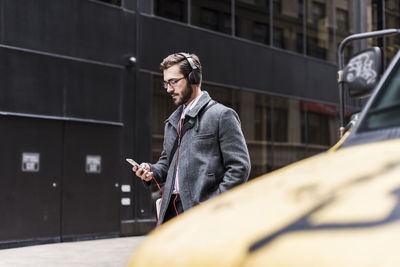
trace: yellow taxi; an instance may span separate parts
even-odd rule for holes
[[[127,266],[400,266],[400,254],[397,250],[397,245],[400,241],[400,53],[398,53],[380,79],[376,75],[372,94],[353,126],[336,146],[326,152],[260,177],[208,201],[188,211],[153,231],[135,252]],[[375,49],[368,49],[352,58],[343,70],[341,82],[346,83],[350,90],[360,90],[374,72],[379,72],[379,52]]]

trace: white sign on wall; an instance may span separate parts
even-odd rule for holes
[[[121,187],[121,191],[124,192],[131,192],[131,186],[127,184],[123,184]]]
[[[87,155],[86,158],[86,173],[101,173],[101,156],[99,155]]]
[[[121,198],[121,205],[126,206],[130,206],[131,204],[131,199],[129,198]]]
[[[40,162],[40,154],[38,153],[23,152],[22,155],[22,167],[21,167],[23,172],[39,172]]]

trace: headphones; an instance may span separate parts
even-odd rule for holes
[[[199,84],[200,82],[200,72],[196,65],[195,65],[193,60],[191,56],[188,53],[180,52],[176,54],[178,54],[182,56],[188,61],[190,65],[192,70],[191,71],[187,76],[188,80],[190,84]]]

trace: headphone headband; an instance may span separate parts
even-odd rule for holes
[[[192,70],[191,71],[188,75],[187,77],[189,81],[190,84],[199,84],[200,82],[200,72],[196,65],[195,64],[191,55],[187,53],[183,52],[180,52],[176,54],[183,56],[188,62]]]
[[[197,67],[194,62],[190,54],[182,52],[181,52],[177,54],[184,56],[189,63],[192,69],[193,71],[193,69],[197,69]]]

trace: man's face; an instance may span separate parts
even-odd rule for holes
[[[176,64],[167,69],[163,70],[164,82],[169,82],[167,89],[168,94],[170,94],[175,105],[187,104],[191,100],[193,93],[193,89],[184,76],[181,72],[178,64]]]

